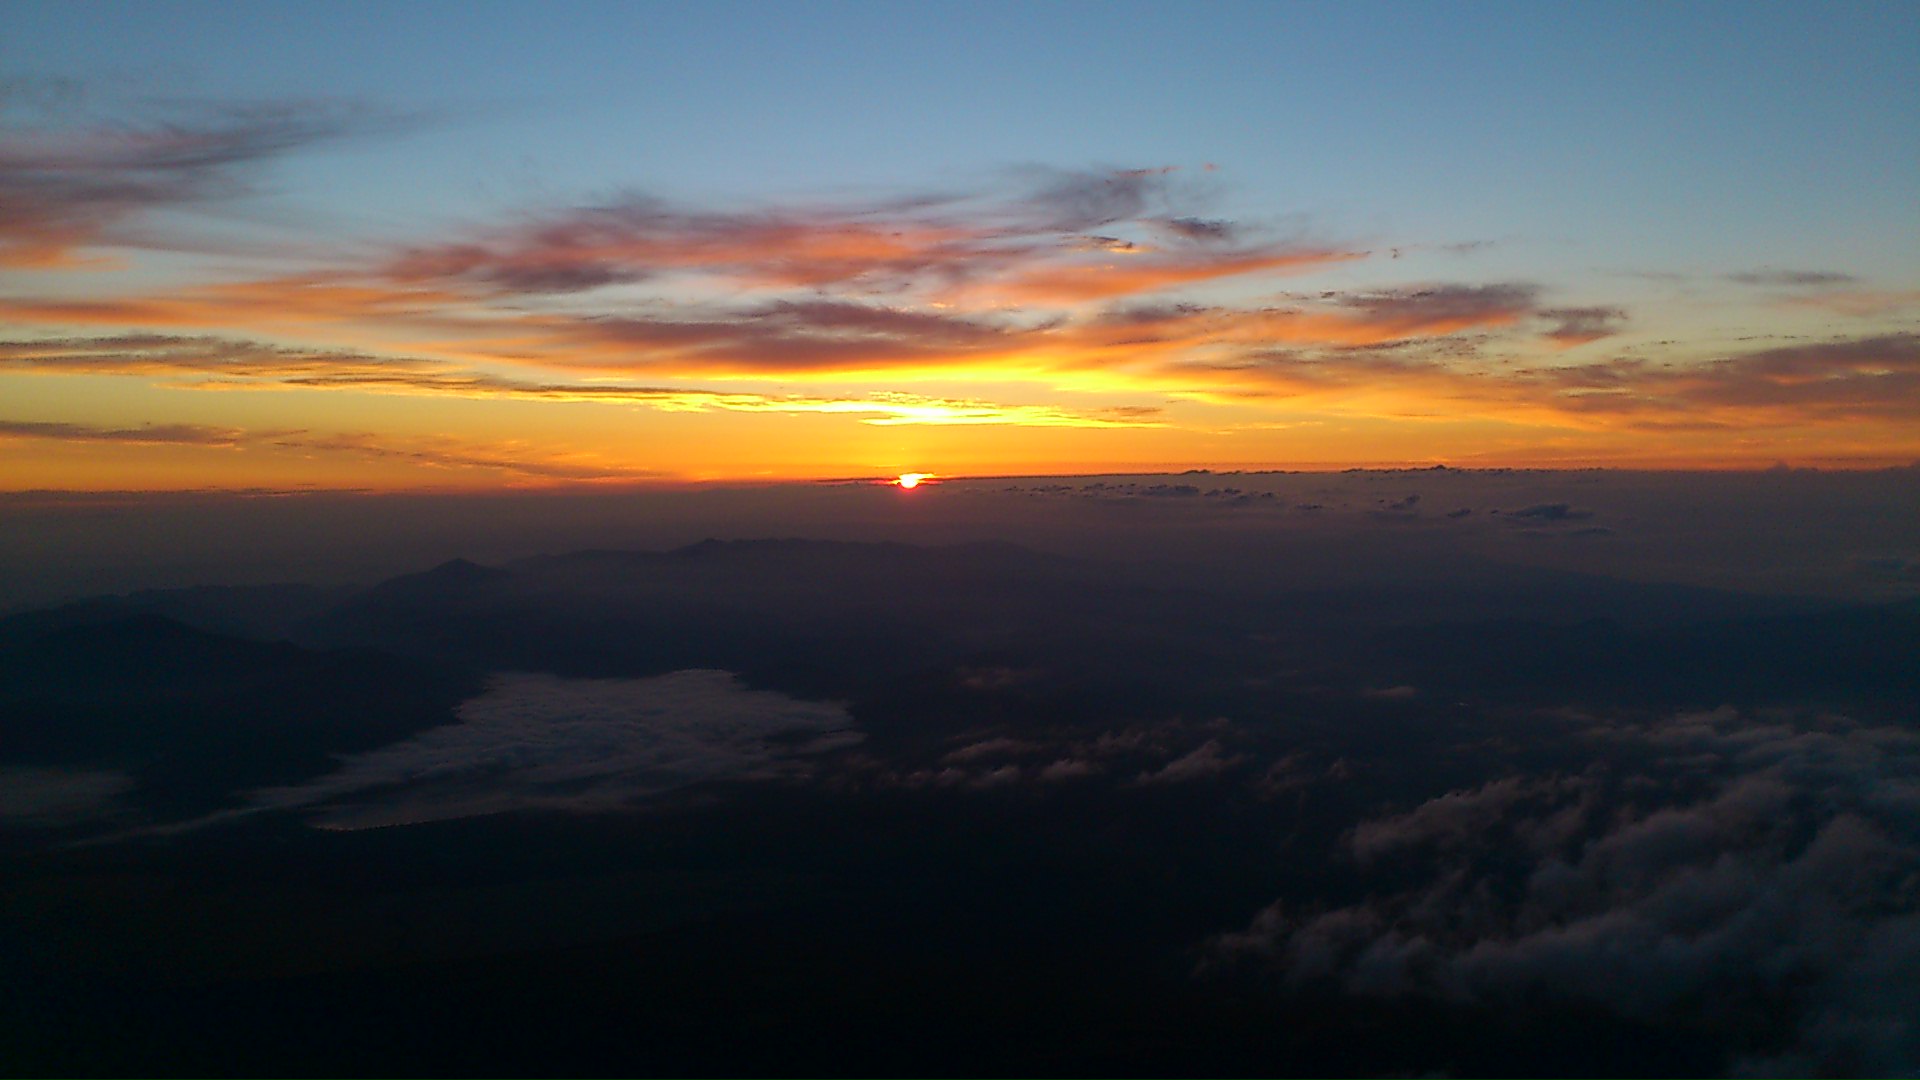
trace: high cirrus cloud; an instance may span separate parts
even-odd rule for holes
[[[1071,386],[1079,378],[1174,397],[1303,400],[1331,409],[1377,408],[1381,394],[1395,394],[1461,415],[1509,416],[1568,427],[1677,428],[1920,420],[1920,337],[1895,333],[1730,353],[1681,366],[1625,357],[1553,367],[1491,366],[1476,360],[1481,344],[1472,332],[1443,332],[1472,317],[1492,321],[1485,334],[1516,314],[1524,290],[1506,289],[1468,302],[1441,290],[1418,290],[1384,303],[1381,294],[1313,300],[1257,311],[1186,304],[1128,305],[1073,322],[1042,324],[833,301],[777,302],[706,318],[530,319],[512,345],[470,345],[464,353],[518,366],[593,372],[595,380],[511,377],[443,359],[294,349],[204,335],[139,334],[0,342],[0,371],[142,375],[184,386],[274,385],[369,392],[637,403],[663,408],[866,414],[872,422],[1114,424],[1141,420],[1138,410],[1060,404],[1013,406],[984,400],[891,393],[846,397],[761,393],[671,384],[687,378],[834,377],[886,371],[905,378],[998,372]],[[1419,297],[1439,297],[1435,311],[1422,312]]]
[[[1361,325],[1378,328],[1385,334],[1403,338],[1424,334],[1444,334],[1471,327],[1508,324],[1534,311],[1538,288],[1527,284],[1504,283],[1487,285],[1444,285],[1326,297]]]
[[[265,455],[290,452],[305,456],[316,454],[398,463],[436,471],[475,471],[517,480],[562,481],[636,480],[657,477],[657,472],[617,462],[590,460],[552,450],[537,455],[526,452],[526,447],[489,446],[447,437],[410,438],[365,432],[320,432],[304,430],[248,429],[201,424],[173,423],[118,427],[55,421],[0,420],[0,442],[41,441],[132,446],[170,446],[251,451]]]
[[[1580,364],[1514,364],[1530,347],[1587,345],[1618,333],[1628,314],[1618,306],[1552,306],[1536,281],[1440,282],[1268,295],[1236,304],[1200,299],[1210,282],[1271,280],[1368,257],[1353,245],[1289,238],[1252,224],[1207,216],[1204,193],[1169,169],[1031,171],[1000,190],[835,204],[714,210],[633,195],[410,243],[355,264],[136,295],[0,295],[0,317],[20,327],[49,327],[43,339],[0,343],[0,370],[134,375],[205,386],[271,382],[282,387],[581,401],[640,401],[660,407],[844,412],[873,423],[951,422],[1107,425],[1139,419],[1139,406],[1011,405],[958,397],[735,394],[712,383],[954,380],[1043,386],[1048,394],[1121,392],[1242,405],[1287,401],[1347,415],[1484,417],[1566,429],[1697,428],[1903,420],[1920,413],[1912,334],[1894,333],[1664,363],[1626,355]],[[230,112],[58,146],[37,136],[0,154],[0,250],[79,252],[125,235],[145,212],[243,190],[249,168],[372,122],[348,111],[285,108]],[[1853,280],[1836,272],[1759,270],[1735,278],[1829,294]],[[297,330],[302,335],[344,335],[356,345],[301,349],[257,343]],[[74,233],[52,246],[23,238],[35,221]],[[74,338],[76,327],[111,329],[99,339]]]
[[[1858,279],[1854,275],[1840,272],[1788,269],[1761,269],[1727,274],[1727,279],[1740,284],[1757,286],[1790,287],[1827,286],[1854,284]]]
[[[91,374],[165,376],[226,376],[251,379],[323,376],[350,377],[432,372],[446,366],[440,362],[411,357],[391,357],[350,350],[304,350],[244,339],[205,335],[183,335],[139,334],[0,341],[0,372],[23,371],[51,374]]]
[[[639,405],[661,410],[845,415],[879,427],[899,425],[1084,427],[1159,426],[1162,408],[1149,405],[1110,405],[1076,409],[1054,404],[927,396],[887,390],[852,396],[759,393],[698,387],[516,378],[434,359],[292,349],[242,339],[145,334],[0,342],[0,372],[145,376],[169,387],[194,390],[291,389],[466,398]],[[0,437],[143,443],[176,442],[231,446],[257,440],[258,433],[190,425],[120,429],[65,423],[0,420]]]
[[[1571,428],[1668,430],[1920,421],[1920,336],[1892,333],[1733,353],[1681,365],[1623,357],[1583,364],[1520,368],[1482,364],[1471,341],[1419,340],[1414,348],[1271,348],[1170,356],[1160,372],[1166,383],[1197,395],[1307,401],[1338,410],[1348,400],[1365,404],[1390,393],[1429,413],[1513,418]]]
[[[1769,348],[1682,367],[1628,359],[1516,373],[1516,381],[1551,391],[1550,402],[1571,413],[1610,414],[1650,419],[1694,417],[1708,425],[1759,419],[1837,422],[1874,419],[1920,419],[1920,335],[1900,333]]]
[[[158,246],[146,220],[152,212],[209,205],[252,191],[252,170],[312,145],[394,125],[395,119],[364,108],[320,101],[274,104],[177,106],[144,123],[99,124],[84,128],[0,126],[0,254],[0,266],[24,268],[69,266],[86,261],[89,249],[114,246]]]
[[[485,293],[501,295],[582,292],[608,285],[647,281],[673,274],[769,285],[860,288],[885,292],[904,288],[924,275],[964,277],[1030,254],[1030,244],[994,244],[995,234],[979,226],[843,210],[699,211],[632,196],[619,202],[549,213],[522,226],[494,231],[469,239],[407,248],[384,267],[385,276],[404,282],[456,282]]]
[[[468,238],[411,246],[385,264],[380,273],[397,282],[462,287],[487,296],[586,292],[607,286],[677,279],[714,282],[732,288],[810,288],[852,296],[904,295],[945,300],[1071,304],[1250,274],[1293,271],[1363,257],[1363,253],[1322,245],[1253,238],[1242,225],[1183,212],[1193,196],[1169,184],[1170,169],[1045,172],[1030,190],[997,195],[931,196],[860,206],[790,206],[747,211],[703,210],[642,196],[540,214],[517,226],[484,230]]]

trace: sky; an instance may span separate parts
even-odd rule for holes
[[[711,481],[1387,466],[1882,467],[1920,460],[1920,13],[1910,4],[365,4],[21,3],[0,18],[0,490],[450,490]]]

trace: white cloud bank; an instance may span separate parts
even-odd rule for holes
[[[800,701],[775,692],[745,689],[728,671],[688,670],[646,679],[572,679],[521,672],[497,676],[485,692],[459,706],[459,723],[428,730],[400,743],[342,759],[341,769],[304,784],[253,792],[258,808],[315,807],[315,823],[323,828],[355,829],[459,818],[523,808],[604,809],[711,780],[768,777],[801,769],[800,757],[860,741],[842,704]]]

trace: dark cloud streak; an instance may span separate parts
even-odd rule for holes
[[[1806,287],[1848,285],[1857,283],[1859,279],[1855,275],[1828,271],[1782,270],[1767,269],[1763,270],[1733,273],[1726,275],[1727,280],[1746,285],[1778,287]]]
[[[175,105],[164,118],[148,122],[101,125],[83,131],[13,127],[0,145],[0,266],[43,267],[79,263],[83,249],[100,246],[159,246],[137,227],[152,212],[190,206],[204,208],[251,193],[250,170],[316,144],[402,125],[396,117],[367,108],[326,101],[265,104]]]

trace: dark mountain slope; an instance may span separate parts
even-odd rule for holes
[[[329,755],[367,750],[452,720],[454,705],[481,685],[478,674],[455,665],[407,660],[364,649],[314,651],[283,643],[261,643],[198,630],[154,614],[65,627],[13,641],[0,651],[0,759],[12,764],[56,764],[125,769],[139,780],[138,798],[175,809],[220,805],[233,790],[297,781],[333,767]]]

